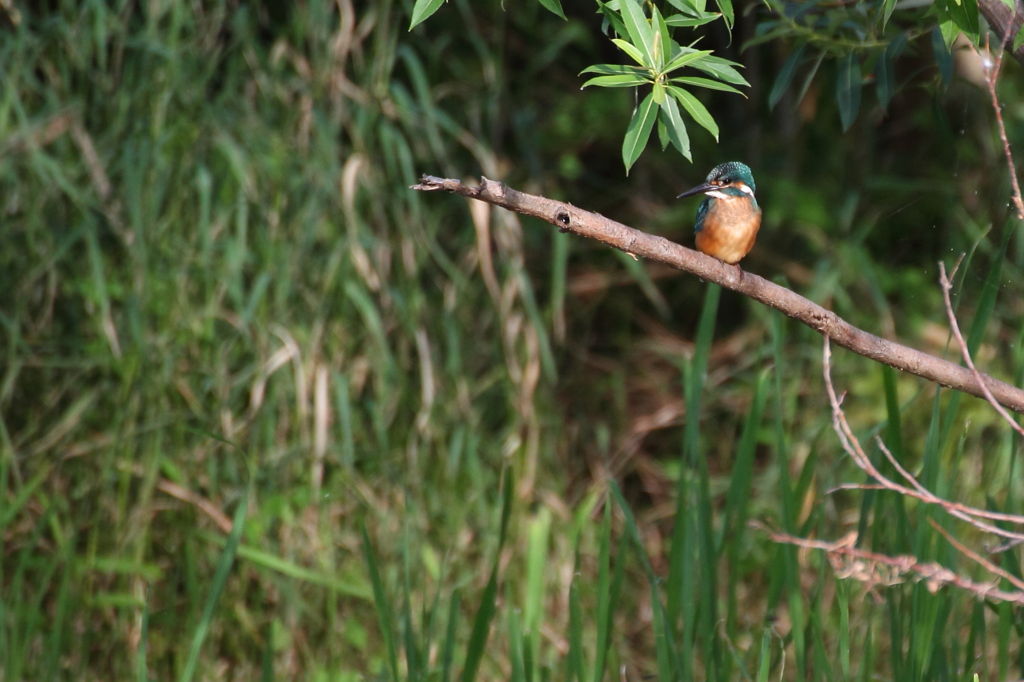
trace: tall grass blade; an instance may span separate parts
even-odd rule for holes
[[[579,593],[579,581],[577,575],[570,584],[569,601],[569,648],[567,660],[568,672],[568,681],[587,682],[583,645],[583,616]]]
[[[393,625],[395,618],[385,591],[375,555],[366,526],[365,519],[360,520],[364,554],[373,589],[375,608],[382,637],[385,643],[388,664],[392,682],[398,682],[398,662]]]
[[[201,649],[213,620],[214,611],[226,584],[241,540],[247,514],[248,502],[253,485],[251,477],[249,482],[234,514],[232,528],[218,562],[200,621],[193,636],[186,663],[180,678],[180,682],[191,682],[197,669]]]
[[[461,678],[462,682],[472,682],[475,678],[484,654],[491,625],[496,609],[496,599],[498,587],[498,574],[500,566],[500,556],[506,539],[508,523],[511,513],[513,480],[510,468],[506,468],[502,478],[503,498],[498,547],[497,547],[490,577],[481,599],[473,624]]]
[[[729,587],[727,591],[728,611],[726,621],[726,632],[736,632],[737,622],[737,593],[739,588],[740,554],[744,532],[746,527],[754,462],[767,394],[769,369],[762,371],[758,377],[751,406],[744,424],[732,469],[731,483],[728,492],[717,545],[716,555],[726,549],[729,560]]]
[[[867,626],[858,675],[858,682],[869,682],[872,678],[873,663],[876,656],[874,645],[872,621],[868,620]]]
[[[261,668],[261,682],[273,682],[274,678],[274,642],[275,620],[267,623],[263,629],[263,635],[264,639],[263,646]]]
[[[775,409],[774,429],[775,433],[775,455],[778,461],[778,483],[781,500],[783,526],[788,533],[798,533],[798,502],[802,497],[803,481],[799,479],[795,492],[791,483],[789,452],[785,419],[787,414],[786,395],[782,381],[785,371],[785,317],[779,313],[772,313],[772,347],[774,363]],[[778,545],[772,580],[780,593],[784,587],[792,623],[791,634],[797,666],[796,671],[798,680],[805,677],[806,652],[804,635],[806,626],[803,615],[803,605],[796,548],[788,545]],[[806,485],[810,485],[814,457],[812,453],[805,462],[803,472],[808,473]],[[777,598],[774,589],[770,594],[770,604]],[[781,655],[785,656],[785,646]]]
[[[149,610],[151,589],[147,589],[147,593],[142,612],[140,630],[140,638],[136,653],[136,674],[137,682],[149,682],[148,669],[147,652],[149,620]]]
[[[518,611],[514,608],[509,608],[508,613],[509,647],[509,655],[511,670],[510,682],[527,682],[525,667],[522,632],[522,627],[519,620]]]
[[[840,615],[838,638],[840,669],[844,680],[850,679],[850,628],[849,605],[849,582],[845,579],[837,577],[834,578],[836,585],[836,600],[838,604]]]
[[[667,619],[665,609],[658,586],[659,582],[644,548],[640,532],[633,514],[615,481],[611,480],[609,484],[611,493],[623,514],[627,533],[634,545],[648,579],[651,595],[653,612],[653,620],[659,669],[663,679],[672,680],[680,667],[680,662]]]
[[[448,623],[446,628],[442,658],[442,665],[440,682],[449,682],[451,678],[452,664],[453,666],[456,640],[457,625],[461,604],[461,591],[457,589],[453,591],[449,608]]]
[[[768,678],[771,666],[771,649],[772,633],[769,628],[765,628],[761,640],[761,644],[759,654],[756,682],[768,682]]]

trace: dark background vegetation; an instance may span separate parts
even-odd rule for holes
[[[743,49],[768,10],[740,1],[732,35],[718,21],[701,30],[703,47],[744,64],[749,96],[700,92],[721,126],[721,141],[691,125],[694,164],[652,144],[626,177],[619,148],[637,97],[632,90],[579,89],[588,64],[622,61],[589,0],[564,1],[566,23],[532,2],[453,1],[409,33],[410,2],[52,2],[45,6],[3,3],[0,48],[0,667],[2,679],[171,679],[187,673],[196,632],[207,633],[195,668],[200,679],[376,679],[389,673],[389,643],[400,652],[398,670],[443,677],[448,641],[454,642],[452,672],[464,669],[472,621],[497,556],[497,608],[479,679],[567,678],[580,643],[591,672],[597,645],[601,532],[609,476],[622,486],[657,576],[690,580],[675,608],[677,643],[694,651],[688,675],[744,680],[765,659],[770,679],[1014,679],[1021,675],[1021,610],[909,581],[869,585],[837,579],[822,556],[773,545],[745,519],[831,540],[860,529],[863,547],[938,561],[985,580],[927,524],[932,517],[977,547],[982,541],[947,517],[881,493],[829,490],[864,478],[844,457],[833,433],[821,379],[819,336],[744,298],[722,292],[710,346],[696,338],[708,286],[693,277],[554,232],[549,225],[408,188],[423,173],[471,179],[482,174],[689,244],[696,202],[673,199],[722,161],[743,160],[754,169],[765,224],[744,268],[784,283],[869,331],[951,358],[936,264],[970,254],[954,293],[965,330],[978,318],[976,357],[985,370],[1020,385],[1024,371],[1024,240],[1008,209],[1009,182],[987,97],[963,54],[951,83],[942,83],[927,37],[913,41],[895,69],[900,87],[885,114],[866,86],[857,123],[842,133],[828,63],[798,103],[794,85],[772,111],[767,94],[792,46],[776,40]],[[958,397],[838,351],[834,371],[854,427],[884,434],[896,453],[938,493],[983,506],[1020,512],[1019,443],[983,401]],[[613,619],[608,680],[625,664],[630,681],[657,670],[651,590],[616,507],[611,554],[627,575]],[[1022,142],[1021,69],[1008,59],[1000,83],[1011,144]],[[215,577],[235,510],[248,514],[231,571]],[[506,468],[514,490],[507,539],[499,551],[500,479]],[[670,562],[673,531],[683,529],[701,565]],[[390,606],[374,599],[370,577],[379,574]],[[1016,550],[998,555],[1005,568],[1020,574]],[[203,612],[215,585],[224,589],[213,611]],[[924,20],[922,9],[896,16],[910,25]],[[684,375],[703,397],[684,401]],[[682,457],[685,428],[698,444]]]

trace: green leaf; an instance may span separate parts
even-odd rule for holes
[[[706,0],[668,0],[670,5],[675,7],[681,11],[690,14],[703,14],[706,6]]]
[[[860,65],[855,52],[851,52],[839,61],[836,90],[836,100],[839,107],[844,131],[848,130],[856,118],[860,104],[861,82]]]
[[[683,89],[673,86],[669,86],[668,89],[671,95],[678,100],[696,122],[705,128],[714,136],[717,142],[719,135],[719,129],[713,117],[706,108],[695,96]]]
[[[409,29],[410,31],[416,26],[428,18],[439,9],[445,0],[416,0],[413,10],[412,17]]]
[[[617,35],[624,38],[628,36],[626,29],[619,12],[612,8],[611,3],[604,3],[600,0],[596,0],[601,13],[614,30]],[[606,30],[603,27],[602,31]]]
[[[660,71],[669,60],[672,47],[672,43],[668,28],[663,17],[655,5],[652,5],[652,12],[651,23],[653,28],[656,29],[655,36],[656,49],[654,54]]]
[[[818,56],[807,75],[805,77],[800,91],[795,100],[798,104],[802,101],[806,94],[817,72],[824,60],[826,53],[821,51]]]
[[[629,125],[624,139],[622,152],[624,164],[627,172],[639,157],[646,145],[656,119],[655,105],[653,94],[649,94],[635,111]]]
[[[771,658],[771,642],[772,630],[766,627],[762,635],[759,656],[758,672],[756,682],[767,682],[769,677]]]
[[[635,87],[650,82],[642,77],[630,74],[620,74],[594,77],[584,83],[580,89],[593,85],[601,87]]]
[[[687,159],[692,161],[687,130],[681,116],[675,97],[669,97],[661,104],[659,120],[665,126],[667,137],[680,153]]]
[[[596,64],[588,67],[581,71],[579,75],[587,73],[596,73],[604,75],[618,75],[627,74],[643,76],[649,73],[649,69],[630,65],[608,64]]]
[[[727,26],[730,32],[734,24],[734,12],[733,5],[731,0],[717,0],[717,3]]]
[[[720,82],[698,77],[687,77],[675,77],[670,79],[670,82],[679,84],[688,85],[737,94],[746,97],[746,95],[732,86]]]
[[[936,60],[937,65],[939,69],[943,85],[948,85],[952,78],[953,59],[945,39],[945,35],[942,24],[932,30],[932,45]]]
[[[781,22],[771,22],[769,21],[759,25],[755,35],[744,42],[741,51],[745,51],[752,47],[780,38],[788,38],[792,36],[793,32],[792,28],[789,24],[785,24]]]
[[[621,39],[612,39],[612,42],[625,52],[639,64],[646,68],[650,68],[650,65],[645,62],[645,58],[642,52],[635,46],[629,42]]]
[[[933,11],[936,18],[937,28],[945,45],[947,53],[951,49],[954,41],[959,32],[959,28],[954,20],[947,3],[955,2],[952,0],[936,0],[933,5]]]
[[[769,105],[770,109],[774,109],[784,93],[788,88],[791,83],[797,68],[802,61],[804,51],[806,47],[806,43],[799,46],[787,59],[783,65],[773,85],[769,98]]]
[[[897,3],[897,0],[884,0],[884,4],[883,19],[882,28],[884,29],[889,20],[894,9]]]
[[[941,36],[945,48],[945,52],[950,53],[954,42],[959,32],[960,31],[951,17],[940,23],[937,28]]]
[[[685,51],[670,61],[663,69],[663,73],[669,73],[689,64],[700,60],[712,54],[711,50],[701,51],[693,50],[691,51]]]
[[[953,21],[957,27],[973,44],[977,45],[979,38],[979,17],[977,0],[947,0],[946,6]]]
[[[640,64],[653,68],[657,64],[654,34],[653,30],[642,10],[634,0],[620,0],[620,13],[632,44],[638,48],[644,57]]]
[[[651,94],[655,103],[660,106],[665,100],[665,87],[663,84],[655,82],[653,86]]]
[[[719,57],[708,56],[702,60],[693,63],[693,67],[705,72],[723,81],[737,85],[749,86],[749,84],[743,77],[734,67],[741,65]]]
[[[564,20],[567,20],[561,6],[560,0],[539,0],[540,4],[560,18]]]
[[[711,13],[701,17],[690,17],[680,14],[671,15],[665,19],[667,25],[673,27],[694,27],[707,24],[722,16],[718,13]]]
[[[907,34],[903,33],[892,41],[880,56],[876,64],[875,70],[876,92],[883,111],[887,111],[887,107],[895,90],[895,84],[894,63],[907,44]]]

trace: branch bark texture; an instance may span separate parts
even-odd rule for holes
[[[413,189],[424,191],[444,191],[482,201],[548,222],[561,230],[596,240],[633,255],[659,261],[745,295],[778,310],[823,334],[836,344],[863,356],[953,389],[984,399],[984,392],[969,369],[945,360],[879,337],[853,326],[835,314],[790,290],[750,273],[661,237],[645,233],[597,214],[580,209],[570,204],[520,192],[501,183],[483,178],[480,187],[467,186],[458,180],[424,175]],[[1017,413],[1024,414],[1024,390],[982,374],[981,378],[992,395],[1000,404]]]
[[[1024,23],[1024,2],[1020,0],[1014,0],[1014,7],[1013,11],[1001,0],[979,0],[978,9],[984,17],[1002,45],[1006,45],[1007,49],[1018,63],[1024,66],[1024,44],[1013,50],[1013,41]]]

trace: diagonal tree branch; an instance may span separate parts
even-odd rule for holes
[[[498,182],[482,178],[480,187],[470,187],[457,180],[424,175],[413,189],[424,191],[444,191],[482,201],[543,220],[565,231],[596,240],[631,254],[662,262],[752,298],[806,324],[844,348],[897,369],[914,374],[944,386],[983,398],[984,392],[969,369],[945,360],[876,336],[853,326],[835,314],[788,289],[718,260],[660,237],[645,233],[597,214],[583,210],[566,203],[517,191]],[[980,375],[989,391],[998,402],[1014,412],[1024,414],[1024,390],[985,375]]]

